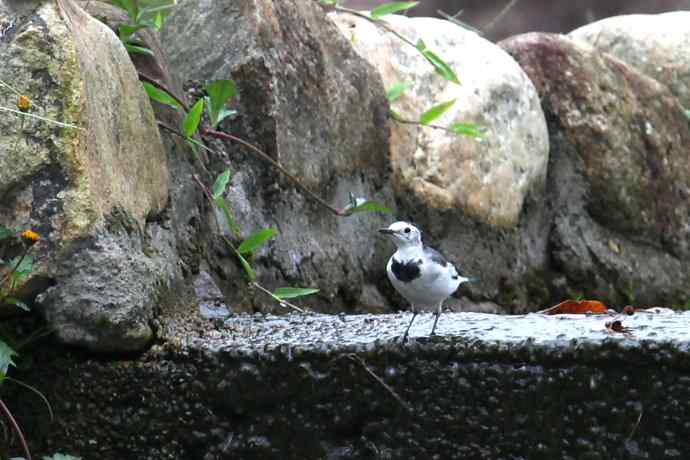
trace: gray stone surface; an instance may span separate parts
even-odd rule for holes
[[[31,303],[36,298],[36,306],[64,342],[102,351],[127,351],[143,349],[153,337],[151,323],[158,298],[181,277],[176,239],[166,216],[171,189],[167,154],[156,126],[155,117],[129,57],[116,35],[100,22],[83,12],[73,1],[0,2],[0,22],[3,32],[0,53],[0,78],[33,101],[32,114],[79,127],[67,128],[36,119],[21,119],[5,114],[0,118],[0,223],[6,226],[35,229],[42,237],[30,254],[35,258],[34,271],[20,295]],[[12,248],[0,248],[3,258],[11,256]],[[11,102],[17,95],[3,87]]]
[[[231,78],[237,83],[239,95],[234,105],[242,116],[223,123],[222,128],[259,146],[329,203],[341,207],[349,202],[349,194],[376,200],[395,208],[389,177],[387,110],[383,86],[375,70],[359,57],[316,2],[301,0],[282,1],[254,0],[246,2],[185,0],[180,2],[163,29],[162,39],[174,69],[195,91],[211,79]],[[362,214],[340,219],[310,201],[266,163],[253,157],[247,149],[232,143],[210,142],[210,146],[224,152],[213,156],[209,170],[215,175],[229,167],[234,173],[226,197],[245,236],[261,228],[274,227],[280,234],[256,254],[253,263],[261,283],[271,289],[294,284],[319,288],[320,294],[302,303],[332,312],[366,306],[367,311],[382,310],[384,305],[370,305],[382,298],[375,292],[381,284],[386,257],[382,239],[376,239],[376,229],[393,219],[379,214]],[[232,255],[221,240],[208,250],[209,269],[217,274],[228,303],[239,311],[276,309],[274,301],[262,294],[247,291],[243,272]],[[230,234],[227,226],[221,225],[221,231]],[[223,223],[220,212],[215,217]]]
[[[544,316],[536,314],[511,317],[469,313],[444,314],[439,321],[438,336],[427,338],[433,315],[421,315],[411,332],[412,341],[405,347],[397,343],[410,315],[337,315],[239,316],[213,328],[169,341],[130,361],[105,362],[39,345],[19,377],[37,385],[53,403],[59,422],[51,425],[38,399],[16,387],[8,400],[27,430],[36,455],[58,450],[87,458],[188,459],[253,458],[297,459],[440,458],[507,458],[678,459],[690,448],[687,434],[690,429],[690,313],[636,313],[622,318],[623,325],[632,328],[628,334],[609,333],[603,325],[614,316]]]
[[[510,228],[518,225],[527,193],[543,190],[548,160],[548,135],[538,96],[532,83],[515,61],[501,48],[470,31],[444,20],[432,18],[410,18],[398,15],[385,16],[384,20],[396,31],[413,42],[423,40],[427,47],[440,56],[454,69],[460,81],[459,85],[445,81],[415,48],[406,44],[387,30],[359,17],[346,13],[330,13],[331,17],[359,54],[378,70],[387,89],[402,81],[411,85],[391,107],[406,120],[418,120],[423,112],[440,103],[455,100],[455,104],[441,117],[435,121],[434,125],[449,126],[455,122],[475,123],[486,128],[486,136],[480,143],[475,139],[427,127],[391,122],[391,145],[390,154],[398,196],[414,194],[425,206],[441,210],[460,210],[491,226]]]
[[[667,86],[685,108],[690,107],[690,47],[690,11],[675,11],[662,14],[646,14],[615,16],[592,23],[572,31],[569,36],[575,39],[584,41],[600,51],[612,54],[634,68]]]
[[[690,134],[686,118],[678,101],[666,87],[623,63],[580,42],[558,35],[531,33],[512,38],[500,43],[520,63],[537,87],[549,123],[551,154],[549,169],[548,202],[554,214],[549,245],[554,292],[561,292],[561,297],[584,294],[620,306],[629,303],[639,305],[652,304],[683,305],[690,296],[690,228],[687,223],[690,218],[690,163],[687,156]]]

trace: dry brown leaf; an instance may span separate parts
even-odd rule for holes
[[[609,312],[607,307],[602,302],[593,300],[584,300],[578,301],[569,299],[547,309],[537,312],[546,315],[573,314],[585,314],[589,313],[596,314],[605,314]]]

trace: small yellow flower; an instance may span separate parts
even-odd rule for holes
[[[17,102],[17,107],[20,111],[25,112],[26,112],[31,109],[32,104],[31,103],[30,99],[26,96],[24,95],[20,95]]]
[[[40,235],[37,233],[31,230],[25,230],[25,231],[20,234],[20,235],[29,245],[33,245],[34,244],[40,239]]]

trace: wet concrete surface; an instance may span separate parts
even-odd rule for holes
[[[461,313],[442,315],[435,337],[427,337],[434,317],[419,314],[406,345],[398,343],[411,314],[339,316],[324,315],[236,316],[198,335],[172,338],[134,360],[99,360],[73,353],[35,355],[32,368],[23,369],[23,378],[45,390],[58,414],[58,422],[49,424],[39,404],[22,392],[13,395],[26,402],[14,410],[31,432],[30,437],[38,452],[71,452],[87,458],[186,459],[448,459],[681,459],[690,451],[690,313],[638,313],[620,318],[631,333],[611,333],[603,326],[612,316],[505,316]]]

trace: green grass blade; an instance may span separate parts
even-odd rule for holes
[[[242,254],[248,254],[253,252],[260,247],[267,241],[278,233],[276,229],[272,228],[266,228],[255,232],[246,238],[240,245],[237,249],[238,252]]]
[[[431,108],[423,113],[420,117],[419,122],[424,125],[428,125],[435,120],[445,113],[454,104],[456,100],[454,98],[453,100],[444,102],[436,105]]]
[[[386,15],[395,13],[413,8],[418,5],[419,2],[416,1],[412,2],[392,2],[380,5],[372,9],[370,15],[372,19],[378,19]]]
[[[314,294],[319,292],[319,289],[311,288],[280,287],[276,289],[273,293],[274,296],[282,300],[294,298],[301,297]]]

